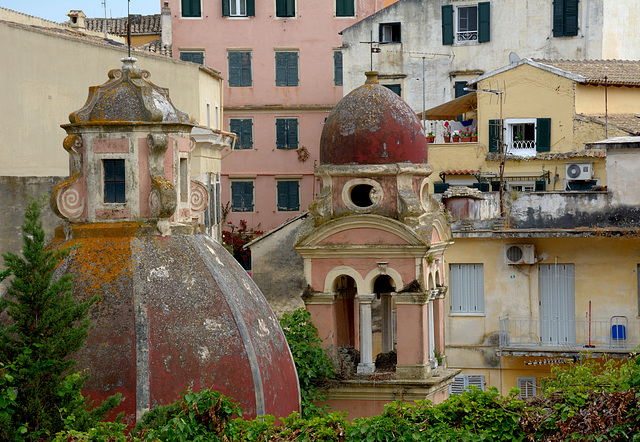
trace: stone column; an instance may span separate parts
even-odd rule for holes
[[[337,328],[335,307],[337,295],[334,293],[327,293],[315,292],[304,300],[306,308],[309,311],[312,321],[318,330],[318,335],[324,342],[324,347],[337,346]]]
[[[368,294],[366,295],[356,295],[359,302],[360,344],[360,362],[357,368],[357,373],[373,373],[375,369],[375,365],[373,361],[372,324],[371,304],[376,294]]]
[[[439,292],[436,290],[430,290],[429,293],[428,316],[428,355],[431,367],[432,368],[438,367],[438,363],[434,353],[435,347],[435,340],[434,317],[434,304],[433,302]]]
[[[431,368],[429,360],[428,338],[429,340],[428,312],[429,294],[424,292],[409,292],[396,294],[397,328],[397,355],[396,378],[411,380],[425,379],[431,376]]]
[[[381,295],[382,324],[382,352],[389,352],[393,350],[394,333],[393,324],[393,317],[392,294],[386,293]]]
[[[446,367],[447,363],[445,353],[445,340],[444,331],[445,311],[444,298],[447,291],[447,287],[439,287],[437,296],[432,303],[432,305],[434,312],[434,334],[435,348],[442,356],[442,362],[440,365]]]

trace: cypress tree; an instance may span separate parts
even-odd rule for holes
[[[0,369],[0,379],[4,373],[4,385],[0,382],[0,440],[46,439],[65,428],[80,429],[93,425],[120,402],[120,395],[113,396],[90,412],[91,403],[80,393],[87,376],[74,371],[76,363],[70,356],[83,347],[90,328],[89,309],[96,299],[78,303],[73,296],[72,275],[66,274],[57,279],[52,278],[56,267],[71,252],[67,250],[48,250],[45,246],[45,234],[40,217],[42,203],[32,200],[26,208],[25,221],[22,227],[23,235],[22,257],[8,251],[3,256],[6,270],[0,273],[0,281],[12,276],[6,293],[0,300],[0,362],[5,363]]]

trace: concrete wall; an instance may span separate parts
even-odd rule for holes
[[[633,24],[640,16],[639,5],[633,0],[614,1],[606,0],[587,0],[579,2],[579,31],[576,37],[552,37],[552,2],[545,0],[515,0],[507,2],[491,2],[491,41],[486,43],[470,42],[452,45],[442,45],[441,5],[467,6],[478,2],[446,0],[401,0],[343,31],[343,42],[345,46],[345,94],[362,84],[363,72],[371,68],[371,56],[368,45],[359,43],[372,39],[377,42],[379,23],[401,22],[402,43],[380,45],[382,52],[373,56],[373,67],[382,74],[397,77],[387,81],[402,84],[404,98],[417,113],[422,109],[423,56],[425,61],[426,95],[427,109],[454,98],[453,85],[455,81],[469,80],[483,73],[488,73],[509,63],[509,54],[514,51],[520,58],[581,59],[640,59],[640,50],[633,36],[640,32]]]
[[[0,102],[12,104],[1,109],[3,123],[0,127],[0,137],[8,141],[0,151],[0,176],[68,176],[68,155],[61,145],[66,133],[59,126],[68,122],[69,113],[81,108],[87,99],[89,87],[107,82],[107,71],[121,67],[120,59],[126,56],[126,51],[121,47],[103,45],[87,40],[52,34],[32,27],[0,22],[0,46],[3,59],[9,61],[0,78]],[[169,88],[172,101],[176,107],[202,122],[201,103],[208,99],[211,103],[221,103],[220,79],[208,74],[203,74],[197,65],[144,53],[136,52],[137,67],[151,71],[150,80],[160,86]]]

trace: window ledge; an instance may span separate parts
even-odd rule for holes
[[[449,316],[452,317],[484,317],[487,315],[484,313],[450,313]]]

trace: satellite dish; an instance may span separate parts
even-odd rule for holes
[[[509,55],[509,61],[512,65],[513,64],[517,63],[520,59],[520,58],[515,52],[511,52]]]

